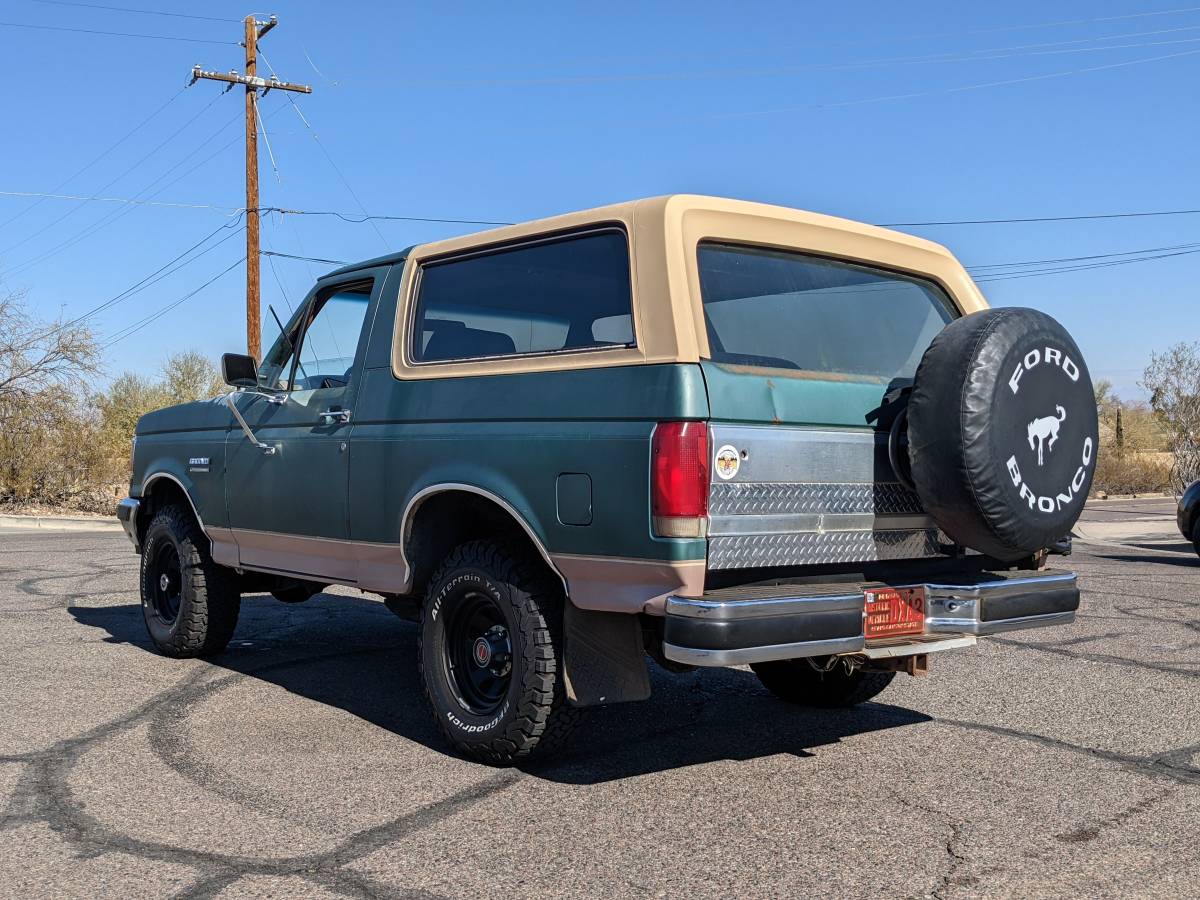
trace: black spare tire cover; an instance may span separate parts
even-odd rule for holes
[[[925,509],[943,531],[957,543],[1005,561],[1015,560],[1047,547],[1068,533],[1078,518],[1094,477],[1098,440],[1098,419],[1090,376],[1075,341],[1055,319],[1034,309],[1006,308],[978,312],[951,322],[935,337],[918,367],[908,408],[908,438],[913,482]]]

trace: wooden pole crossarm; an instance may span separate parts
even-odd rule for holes
[[[312,88],[308,85],[286,82],[280,80],[274,77],[268,78],[257,76],[240,75],[235,70],[227,73],[202,70],[200,66],[195,66],[192,71],[192,83],[201,79],[205,79],[243,85],[266,91],[273,90],[285,90],[308,94],[312,94]]]

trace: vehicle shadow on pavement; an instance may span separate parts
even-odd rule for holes
[[[1134,547],[1143,547],[1148,551],[1159,551],[1151,553],[1131,554],[1094,554],[1096,558],[1116,561],[1144,563],[1159,563],[1169,565],[1185,566],[1194,568],[1200,566],[1200,558],[1190,543],[1175,545],[1155,545],[1133,544]]]
[[[750,671],[718,668],[673,675],[650,663],[653,694],[648,701],[591,709],[567,746],[552,758],[523,767],[530,775],[566,784],[595,784],[723,760],[746,761],[785,753],[800,758],[813,756],[813,750],[861,734],[929,721],[928,715],[885,703],[869,703],[851,710],[817,710],[788,705],[769,694]],[[395,618],[380,602],[351,596],[322,594],[301,605],[284,605],[268,597],[244,597],[239,627],[227,651],[205,661],[216,668],[282,687],[290,694],[334,707],[441,754],[451,752],[436,729],[424,701],[416,669],[416,625]],[[68,610],[80,624],[107,631],[106,642],[138,645],[152,652],[139,604],[99,607],[73,606]],[[230,687],[244,679],[230,679]]]

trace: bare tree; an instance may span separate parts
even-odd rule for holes
[[[0,296],[0,400],[28,398],[42,390],[72,382],[79,383],[96,372],[99,364],[99,351],[91,331],[85,324],[59,321],[49,322],[38,318],[27,309],[22,295],[10,292]]]
[[[1151,405],[1156,415],[1167,428],[1174,461],[1172,476],[1172,488],[1180,493],[1191,482],[1200,478],[1200,342],[1176,344],[1163,353],[1152,353],[1150,363],[1145,370],[1141,384],[1151,395]]]

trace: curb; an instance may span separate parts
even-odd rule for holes
[[[122,525],[114,519],[82,517],[21,515],[17,514],[0,514],[0,530],[30,530],[45,531],[49,533],[80,532],[101,532],[122,531]]]
[[[1147,493],[1127,494],[1110,494],[1103,497],[1093,496],[1087,498],[1086,503],[1101,503],[1113,501],[1122,501],[1152,499],[1167,499],[1176,500],[1176,494],[1161,492],[1145,492]]]

